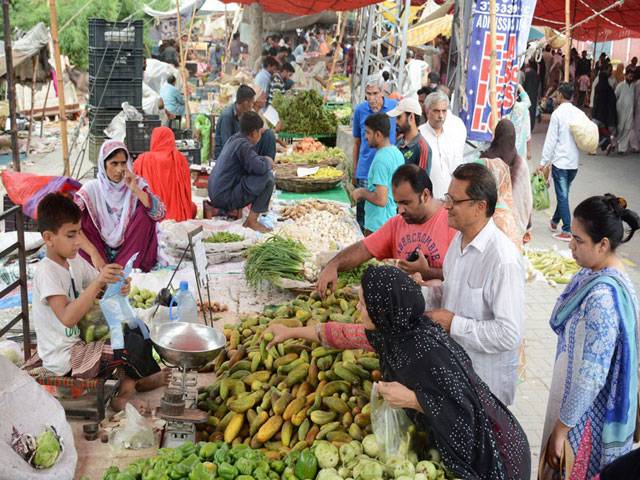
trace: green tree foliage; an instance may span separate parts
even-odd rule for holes
[[[132,18],[145,20],[145,34],[147,34],[150,18],[143,14],[142,7],[145,3],[150,4],[154,9],[165,10],[172,8],[173,4],[170,0],[104,0],[57,0],[58,23],[60,30],[78,11],[83,10],[60,33],[60,41],[61,53],[68,56],[72,64],[84,70],[88,67],[88,18],[102,18],[113,21],[123,20],[133,14]],[[11,28],[19,28],[26,31],[40,22],[50,25],[49,0],[12,0],[11,5]],[[89,1],[90,5],[86,6]]]

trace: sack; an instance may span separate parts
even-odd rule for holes
[[[383,453],[383,458],[391,458],[399,453],[407,455],[409,446],[408,430],[412,423],[403,409],[392,408],[377,392],[377,382],[375,382],[372,389],[370,401],[372,429],[381,452]]]
[[[593,122],[583,113],[579,120],[570,125],[570,131],[578,149],[586,153],[592,154],[596,153],[599,141],[599,131],[597,125]]]
[[[565,438],[563,449],[560,460],[560,471],[553,471],[546,461],[548,445],[548,441],[543,450],[540,457],[538,472],[538,480],[569,480],[574,462],[574,456],[573,451],[568,441]]]
[[[548,188],[546,180],[543,175],[538,174],[534,174],[531,178],[531,187],[533,199],[533,208],[536,210],[544,210],[550,207],[550,200]]]

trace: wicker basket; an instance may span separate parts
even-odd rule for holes
[[[276,167],[281,166],[305,167],[325,166],[336,167],[341,164],[341,160],[334,158],[328,158],[324,160],[318,162],[314,164],[306,163],[299,163],[279,162],[277,155],[275,162]]]
[[[284,191],[298,193],[306,193],[330,190],[338,186],[343,180],[345,176],[328,179],[314,179],[306,177],[297,177],[297,169],[300,167],[310,167],[307,165],[300,165],[282,164],[275,166],[276,184],[277,188]]]

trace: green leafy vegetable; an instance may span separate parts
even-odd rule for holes
[[[203,242],[208,243],[227,243],[240,242],[244,240],[244,236],[239,234],[227,232],[218,232],[203,240]]]
[[[337,129],[337,119],[335,114],[324,107],[323,99],[318,92],[312,90],[297,93],[296,95],[283,95],[278,93],[274,95],[273,106],[278,112],[283,125],[283,132],[308,135],[335,134]]]
[[[304,263],[308,253],[303,244],[275,234],[263,243],[250,247],[247,251],[244,271],[248,284],[255,288],[263,281],[267,281],[277,284],[278,280],[282,278],[294,279],[298,280],[303,278]]]
[[[54,465],[61,451],[61,446],[58,437],[53,430],[48,429],[38,436],[36,440],[36,445],[37,445],[33,462],[37,466],[43,468],[49,468]]]

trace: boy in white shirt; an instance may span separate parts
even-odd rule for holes
[[[46,256],[37,266],[33,281],[33,316],[37,339],[37,351],[44,368],[59,376],[69,375],[78,378],[94,378],[106,363],[113,359],[113,350],[104,340],[87,344],[81,340],[78,323],[92,308],[96,299],[108,284],[117,282],[122,276],[122,266],[115,264],[106,265],[99,273],[79,255],[81,230],[81,211],[73,200],[62,194],[49,194],[42,199],[38,206],[38,226],[47,248]],[[120,411],[128,401],[141,411],[145,408],[144,404],[130,398],[136,391],[151,390],[168,382],[167,372],[163,371],[137,381],[127,377],[122,378],[118,393],[111,403],[113,410]],[[125,296],[129,295],[130,285],[128,280],[120,292]]]

